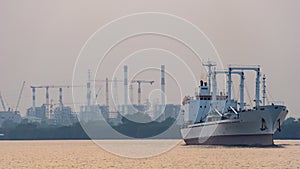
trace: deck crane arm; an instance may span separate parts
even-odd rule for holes
[[[6,111],[6,109],[4,101],[0,92],[0,98],[3,110]]]
[[[25,81],[23,81],[23,82],[18,98],[17,103],[15,109],[16,112],[18,108],[20,103],[21,98],[25,84]]]

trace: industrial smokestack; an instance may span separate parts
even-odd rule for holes
[[[49,105],[50,107],[49,100],[49,87],[46,87],[46,113],[49,119],[50,119],[50,108]]]
[[[90,111],[91,99],[91,72],[92,71],[88,70],[88,74],[87,89],[87,111]]]
[[[108,86],[109,88],[108,83],[108,78],[106,78],[106,105],[108,108],[109,110],[109,91]]]
[[[130,98],[129,96],[130,100],[130,103],[133,104],[134,99],[133,101],[134,97],[133,99],[133,86],[134,85],[130,84],[129,88],[130,94]]]
[[[62,88],[59,88],[59,106],[61,112],[63,109],[62,95]]]
[[[115,103],[114,106],[115,111],[117,109],[119,105],[118,96],[118,81],[117,77],[114,77],[113,82],[113,89],[112,93],[113,91],[114,103]]]
[[[34,95],[36,95],[35,91],[35,87],[32,87],[32,108],[33,112],[35,112],[35,108],[36,106],[35,107],[36,96]]]
[[[162,98],[161,97],[162,101],[162,105],[165,105],[165,65],[161,65],[161,89],[162,93],[161,96]]]
[[[128,96],[128,69],[127,65],[124,65],[124,112],[127,113]]]

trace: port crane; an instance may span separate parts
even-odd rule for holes
[[[142,93],[141,88],[141,84],[143,83],[147,83],[151,85],[155,82],[152,80],[153,81],[145,80],[132,80],[131,83],[137,83],[138,85],[138,105],[141,105],[141,91]]]

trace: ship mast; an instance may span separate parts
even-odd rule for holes
[[[212,72],[212,68],[216,66],[216,63],[209,61],[207,62],[202,64],[202,65],[207,67],[208,69],[208,76],[207,74],[208,78],[208,89],[210,95],[211,93],[211,82]]]
[[[265,106],[266,100],[266,77],[267,76],[263,75],[263,97],[262,95],[263,101],[263,106]]]

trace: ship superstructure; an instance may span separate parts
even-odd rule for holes
[[[184,124],[181,130],[182,137],[187,144],[208,144],[231,145],[273,145],[273,135],[276,130],[281,130],[280,127],[288,112],[287,108],[282,104],[276,104],[272,103],[269,105],[266,104],[266,79],[263,75],[263,91],[262,104],[261,106],[260,93],[261,77],[260,66],[229,66],[228,70],[217,71],[214,64],[205,64],[208,68],[208,83],[201,80],[199,88],[199,94],[194,97],[184,97],[183,102]],[[255,88],[255,107],[251,108],[247,107],[244,100],[244,95],[245,71],[253,71],[256,73]],[[240,78],[239,89],[239,100],[232,99],[232,76],[237,74]],[[218,93],[217,84],[217,75],[221,74],[227,75],[227,93],[221,92]]]

